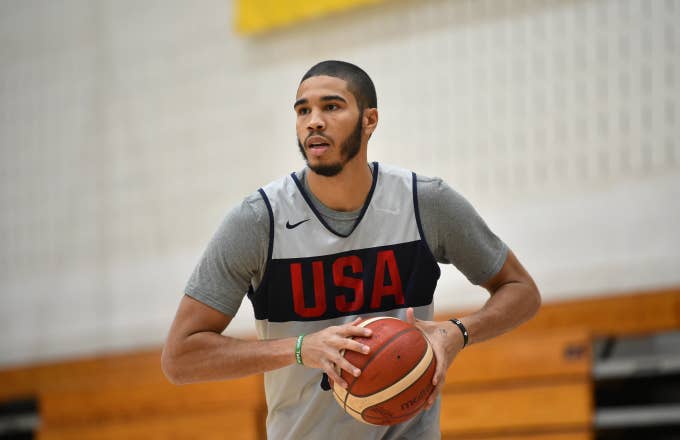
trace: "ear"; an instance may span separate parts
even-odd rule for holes
[[[364,109],[362,119],[363,129],[364,135],[365,133],[369,139],[370,137],[377,127],[378,121],[378,112],[377,108],[368,108]]]

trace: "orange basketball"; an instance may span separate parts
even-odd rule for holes
[[[436,360],[431,345],[418,328],[398,319],[390,317],[378,317],[362,321],[358,326],[372,329],[372,336],[367,338],[355,337],[356,340],[370,347],[370,352],[366,355],[352,351],[345,351],[344,357],[363,372],[357,379],[346,371],[341,372],[342,377],[349,385],[345,390],[336,384],[333,385],[333,394],[343,410],[356,419],[362,422],[375,425],[391,425],[403,422],[414,416],[423,408],[434,388],[432,382],[436,366]]]

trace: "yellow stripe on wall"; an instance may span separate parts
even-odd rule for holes
[[[234,5],[236,9],[234,14],[236,29],[239,33],[248,34],[258,33],[281,27],[304,20],[350,9],[360,5],[380,3],[387,0],[235,0]]]

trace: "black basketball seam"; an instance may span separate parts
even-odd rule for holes
[[[385,402],[381,402],[374,405],[370,406],[366,408],[360,412],[352,407],[345,404],[345,408],[350,410],[355,413],[362,416],[363,420],[363,413],[369,409],[374,407]],[[422,409],[420,407],[415,410],[411,412],[402,414],[409,416],[416,413]],[[431,367],[433,360],[436,360],[434,354],[429,364],[425,371]],[[390,398],[391,399],[405,392],[407,390],[403,390]],[[364,396],[356,396],[359,397],[366,397]]]
[[[414,327],[410,327],[412,328],[407,328],[401,331],[394,335],[383,343],[382,347],[371,355],[368,359],[364,365],[364,368],[381,352],[389,345],[388,343],[392,341],[396,338],[405,333],[412,330],[418,330]],[[351,392],[352,387],[358,379],[356,376],[349,385],[348,383],[347,392],[343,402],[343,406],[346,412],[347,404],[347,399]],[[358,397],[364,397],[363,395]],[[355,409],[354,411],[358,413]]]
[[[422,334],[418,329],[414,327],[410,327],[400,331],[391,337],[382,344],[381,348],[372,354],[369,358],[364,365],[364,368],[372,362],[372,360],[388,346],[389,346],[391,342],[402,335],[407,333],[411,331],[416,331]],[[356,376],[348,386],[346,395],[343,401],[343,408],[347,413],[347,408],[349,408],[354,412],[363,416],[363,410],[361,413],[355,409],[347,406],[347,400],[351,392],[352,387],[358,379]],[[384,390],[393,384],[379,390],[374,391],[372,394],[374,394]],[[409,371],[409,374],[418,364],[417,362]],[[354,397],[366,397],[366,395],[358,395]],[[430,340],[425,339],[428,345]],[[427,345],[425,346],[425,352],[427,352]],[[422,360],[422,353],[421,358]]]
[[[401,416],[406,416],[410,417],[414,414],[418,412],[422,409],[422,405],[421,407],[416,407],[418,408],[413,411],[408,413],[405,413]],[[392,399],[396,397],[405,392],[406,392],[406,389],[405,389],[391,397],[390,399]],[[430,361],[430,363],[426,369],[425,372],[429,369],[432,364],[432,361],[435,360],[434,354],[432,358]],[[363,410],[361,414],[363,420],[363,413],[367,410],[375,406],[380,405],[378,404],[371,406]],[[428,398],[430,394],[431,396],[432,391],[428,394]],[[353,410],[357,413],[359,411]],[[431,390],[434,390],[434,386],[433,389]]]
[[[380,353],[395,339],[403,334],[413,330],[418,330],[414,327],[410,327],[412,328],[407,328],[402,330],[391,337],[383,343],[380,349],[371,354],[371,355],[365,363],[364,368]],[[359,378],[355,376],[352,381],[348,386],[347,390],[350,394],[352,387]]]
[[[346,404],[351,390],[349,386],[344,401],[344,408],[346,413],[348,409],[358,415],[363,419],[364,412],[371,408],[379,405],[384,402],[380,402],[366,408],[360,412],[356,409]],[[368,360],[365,365],[368,365],[373,359],[376,356],[395,338],[405,333],[410,330],[419,330],[416,328],[409,328],[401,331],[385,342],[380,350],[376,351]],[[402,414],[402,418],[404,416],[410,417],[422,409],[422,404],[421,406],[410,412]],[[436,357],[433,352],[433,355],[425,371],[426,373],[434,361],[436,361]],[[407,391],[405,389],[389,398],[392,399]],[[420,364],[416,363],[405,376],[409,374]],[[424,333],[420,332],[425,337],[428,346],[432,344]],[[357,395],[354,397],[366,397],[369,395]],[[386,389],[376,390],[373,394],[380,392]],[[351,383],[353,384],[359,378],[357,378]],[[427,346],[425,348],[425,354],[427,351]],[[392,386],[393,384],[386,387]]]
[[[365,368],[373,359],[376,356],[388,346],[388,342],[392,341],[399,336],[409,331],[414,330],[422,334],[417,328],[413,327],[408,329],[403,330],[396,334],[391,338],[386,341],[383,345],[380,350],[376,351],[372,357],[371,356],[364,366]],[[388,388],[394,384],[385,387],[381,389],[375,391],[370,394],[375,394]],[[427,352],[427,345],[430,345],[429,340],[426,339],[427,343],[425,347],[425,351],[421,355],[420,359],[422,359],[423,354]],[[418,363],[416,363],[408,372],[407,374],[417,367]],[[368,395],[354,395],[357,397],[365,397]],[[358,378],[355,378],[351,385],[353,385]],[[351,392],[351,387],[348,387],[348,392]]]
[[[333,389],[333,393],[339,401],[341,398],[341,396],[334,390],[336,389]],[[345,413],[346,411],[346,404],[345,406]],[[346,400],[346,397],[345,398]]]

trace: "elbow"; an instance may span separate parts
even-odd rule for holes
[[[178,360],[170,354],[168,348],[164,347],[161,357],[161,369],[163,373],[169,382],[175,385],[182,385],[188,383],[181,373],[181,371]]]
[[[539,289],[533,281],[530,283],[531,289],[531,297],[530,301],[531,307],[531,312],[530,317],[534,317],[541,307],[542,301],[541,295]]]

